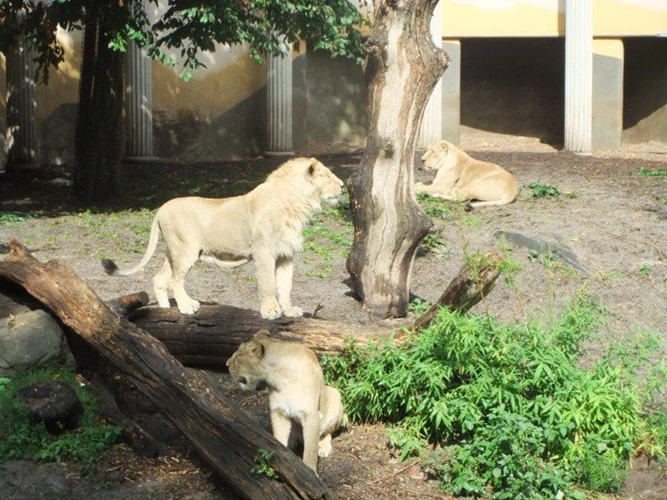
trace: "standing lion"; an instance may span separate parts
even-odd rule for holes
[[[419,182],[415,186],[417,193],[424,193],[448,200],[461,201],[477,200],[470,204],[474,207],[496,205],[505,205],[513,202],[518,194],[519,186],[513,175],[498,165],[474,159],[447,141],[439,140],[432,144],[421,158],[427,169],[437,170],[436,176],[430,186]]]
[[[189,271],[198,260],[216,264],[221,267],[231,268],[255,261],[262,318],[275,319],[281,316],[297,317],[303,314],[302,309],[291,304],[291,293],[293,274],[293,257],[302,246],[302,230],[312,214],[320,209],[321,200],[333,200],[341,194],[343,182],[315,158],[296,158],[286,162],[270,174],[266,181],[245,195],[219,199],[195,197],[174,198],[161,206],[154,217],[147,250],[140,262],[131,269],[121,270],[113,261],[106,259],[101,262],[109,275],[125,276],[134,274],[146,265],[155,251],[161,232],[166,244],[166,257],[160,270],[153,279],[155,296],[160,307],[169,307],[169,291],[173,294],[179,310],[182,314],[194,314],[200,307],[200,303],[189,297],[184,288],[184,282]]]

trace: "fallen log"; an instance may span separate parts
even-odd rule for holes
[[[388,336],[394,330],[390,327],[370,322],[364,325],[312,318],[282,318],[272,321],[264,320],[257,311],[224,305],[202,305],[195,315],[181,315],[176,308],[162,308],[155,306],[141,307],[130,312],[128,320],[164,343],[171,354],[185,364],[194,365],[224,365],[225,361],[235,352],[240,344],[247,341],[261,329],[268,329],[273,336],[280,339],[302,343],[320,354],[339,354],[344,351],[347,337],[364,342]]]
[[[292,452],[278,443],[270,434],[259,427],[235,403],[228,401],[217,387],[209,385],[201,373],[185,367],[169,354],[162,343],[137,327],[121,319],[104,304],[87,284],[72,272],[69,267],[57,261],[39,262],[19,242],[11,241],[10,252],[0,264],[0,277],[18,284],[60,318],[63,323],[84,340],[112,366],[168,417],[221,478],[244,498],[325,498],[329,493],[317,475]],[[271,479],[265,475],[252,473],[255,458],[260,450],[265,450],[272,454],[268,464],[280,475],[281,481]]]
[[[396,339],[404,338],[406,332],[417,332],[430,324],[442,308],[460,312],[467,312],[491,292],[499,275],[498,266],[502,259],[501,255],[492,253],[485,256],[473,267],[464,265],[436,302],[411,325],[390,325],[380,322],[369,322],[363,325],[312,318],[282,318],[273,321],[263,320],[258,312],[225,305],[203,305],[195,315],[181,315],[176,308],[162,308],[155,306],[146,306],[130,311],[129,320],[164,343],[169,351],[184,364],[220,366],[235,352],[240,344],[247,341],[260,329],[268,329],[275,338],[302,343],[320,354],[339,354],[344,352],[348,337],[362,343],[394,335]]]

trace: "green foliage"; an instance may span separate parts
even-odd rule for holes
[[[604,317],[603,307],[582,295],[573,299],[567,309],[547,327],[536,322],[520,325],[505,325],[489,317],[460,315],[443,310],[430,327],[412,336],[400,348],[387,341],[360,347],[352,342],[343,356],[322,360],[327,380],[341,390],[349,416],[357,422],[389,422],[390,441],[404,458],[424,450],[417,444],[426,441],[444,444],[446,456],[435,455],[430,466],[449,492],[462,495],[490,494],[497,498],[535,498],[562,495],[583,497],[577,488],[599,491],[619,491],[630,456],[645,441],[644,451],[655,456],[664,455],[667,419],[647,416],[644,411],[650,384],[641,385],[633,361],[657,350],[645,337],[621,349],[619,342],[606,355],[582,368],[583,345],[595,338]],[[655,389],[666,385],[655,382]]]
[[[96,413],[98,401],[90,390],[78,383],[73,372],[53,368],[34,371],[12,379],[0,379],[0,445],[0,460],[11,459],[36,459],[48,461],[58,461],[70,460],[83,463],[87,470],[91,469],[100,453],[118,441],[121,431],[119,427],[101,422]],[[83,403],[84,409],[77,428],[54,437],[48,433],[43,423],[36,423],[31,420],[26,409],[20,402],[18,394],[22,388],[33,383],[48,380],[59,380],[65,382],[74,389]]]
[[[637,173],[638,176],[647,177],[667,177],[667,169],[658,168],[654,169],[650,168],[641,168]]]
[[[26,214],[21,214],[10,212],[4,212],[0,211],[0,224],[7,225],[7,226],[16,224],[28,221],[39,217],[38,215],[30,213]]]
[[[556,186],[551,184],[545,184],[537,182],[531,183],[526,186],[531,189],[532,197],[536,198],[553,197],[560,197],[562,194],[561,190]]]
[[[82,0],[65,0],[38,3],[21,0],[7,0],[0,3],[0,51],[6,52],[21,33],[27,36],[34,44],[41,75],[48,81],[48,68],[57,66],[64,58],[64,48],[56,38],[56,25],[68,30],[81,30],[86,23],[95,22],[100,23],[109,39],[108,46],[116,51],[126,52],[128,39],[148,49],[149,56],[169,66],[177,63],[170,52],[178,52],[183,59],[182,77],[188,79],[194,70],[205,65],[198,58],[203,51],[215,51],[216,43],[225,45],[248,44],[255,60],[261,62],[264,54],[278,54],[286,52],[283,37],[289,42],[307,41],[314,50],[323,50],[334,56],[350,57],[360,63],[366,53],[359,28],[368,24],[352,2],[345,0],[262,0],[211,2],[206,0],[173,0],[156,23],[150,24],[146,9],[154,8],[141,2],[89,2]]]
[[[415,297],[408,306],[408,310],[418,315],[421,315],[427,312],[431,305],[429,302],[422,299],[418,297]]]
[[[438,231],[430,230],[432,231],[423,238],[417,251],[417,256],[422,256],[428,253],[433,253],[437,255],[444,256],[448,254],[449,250],[443,238]]]
[[[276,471],[271,467],[270,462],[273,456],[273,452],[263,449],[259,449],[257,454],[254,458],[254,465],[250,472],[254,474],[259,474],[264,475],[270,478],[275,480],[279,480],[280,478]]]

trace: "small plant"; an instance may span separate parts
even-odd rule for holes
[[[545,184],[537,182],[531,183],[526,186],[531,189],[532,197],[537,198],[544,198],[548,197],[552,198],[556,197],[560,197],[562,194],[561,190],[556,186],[551,184]]]
[[[646,277],[650,276],[651,272],[651,266],[647,264],[642,264],[635,273],[639,276]]]
[[[273,456],[273,452],[263,449],[259,449],[256,456],[254,458],[254,464],[250,472],[254,474],[263,475],[267,477],[275,480],[279,480],[280,478],[276,471],[271,467],[270,462]]]
[[[418,297],[415,297],[408,306],[409,311],[421,316],[428,311],[431,306],[429,302],[422,299]]]
[[[637,173],[638,176],[647,177],[663,177],[667,178],[667,169],[659,168],[655,169],[647,168],[641,168]]]
[[[431,232],[424,237],[420,244],[417,255],[422,256],[430,252],[439,255],[443,256],[448,254],[449,250],[444,240],[439,233],[435,232]]]

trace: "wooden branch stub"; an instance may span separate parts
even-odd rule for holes
[[[478,303],[492,291],[499,276],[499,264],[502,260],[502,256],[497,253],[490,253],[477,267],[473,268],[468,265],[464,265],[456,276],[447,287],[437,302],[432,305],[429,310],[415,321],[409,330],[415,332],[427,327],[437,315],[442,308],[465,313]]]

